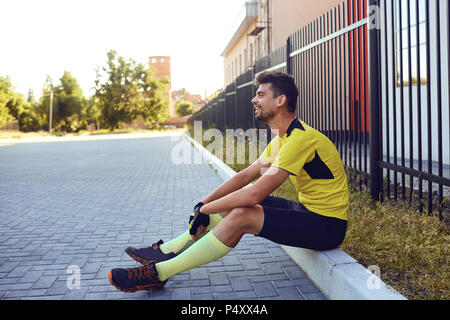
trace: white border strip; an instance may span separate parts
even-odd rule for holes
[[[304,47],[294,51],[290,53],[290,57],[293,57],[299,54],[309,50],[315,47],[331,40],[347,33],[367,24],[369,20],[368,18],[365,18],[353,24],[334,33],[326,37],[312,43]]]
[[[242,84],[238,86],[237,85],[237,89],[241,89],[242,88],[253,84],[253,81],[249,81],[249,82]]]
[[[257,74],[261,73],[261,72],[272,71],[286,66],[288,64],[285,62],[283,62],[279,64],[271,67],[262,71],[258,73]]]
[[[265,72],[276,70],[281,68],[287,66],[287,63],[285,62],[283,62],[279,64],[263,70],[255,74],[255,77],[260,74],[260,73]]]

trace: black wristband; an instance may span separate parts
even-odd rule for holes
[[[194,212],[198,212],[197,211],[199,212],[200,208],[205,204],[202,202],[197,203],[194,207]]]

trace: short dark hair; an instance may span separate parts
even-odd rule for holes
[[[287,74],[282,72],[272,71],[266,71],[258,74],[255,80],[255,85],[258,86],[261,84],[270,83],[274,98],[280,95],[285,95],[287,100],[287,106],[289,111],[293,113],[296,111],[297,101],[298,95],[298,91],[293,77]]]

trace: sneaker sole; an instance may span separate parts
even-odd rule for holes
[[[139,290],[143,290],[152,291],[164,287],[164,285],[160,284],[154,284],[143,286],[138,286],[131,288],[125,289],[118,286],[114,283],[112,279],[112,274],[110,269],[108,272],[108,277],[111,285],[112,285],[118,290],[129,293],[135,292]]]

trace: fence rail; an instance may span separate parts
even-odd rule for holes
[[[0,130],[4,130],[6,131],[8,130],[15,131],[19,130],[19,121],[17,120],[13,120],[1,127],[0,126]]]
[[[441,216],[449,201],[444,201],[450,190],[450,136],[449,87],[450,79],[449,64],[450,5],[448,1],[434,0],[347,0],[289,36],[284,45],[256,62],[251,69],[240,75],[214,99],[191,117],[190,122],[201,120],[205,126],[214,126],[220,130],[240,128],[246,130],[250,128],[267,129],[267,125],[254,119],[251,101],[256,89],[252,81],[259,72],[270,70],[278,70],[292,74],[299,89],[297,116],[329,137],[340,153],[345,166],[350,169],[352,179],[356,181],[360,190],[370,189],[373,199],[398,198],[414,200],[421,212],[425,207],[430,212],[437,210]]]

